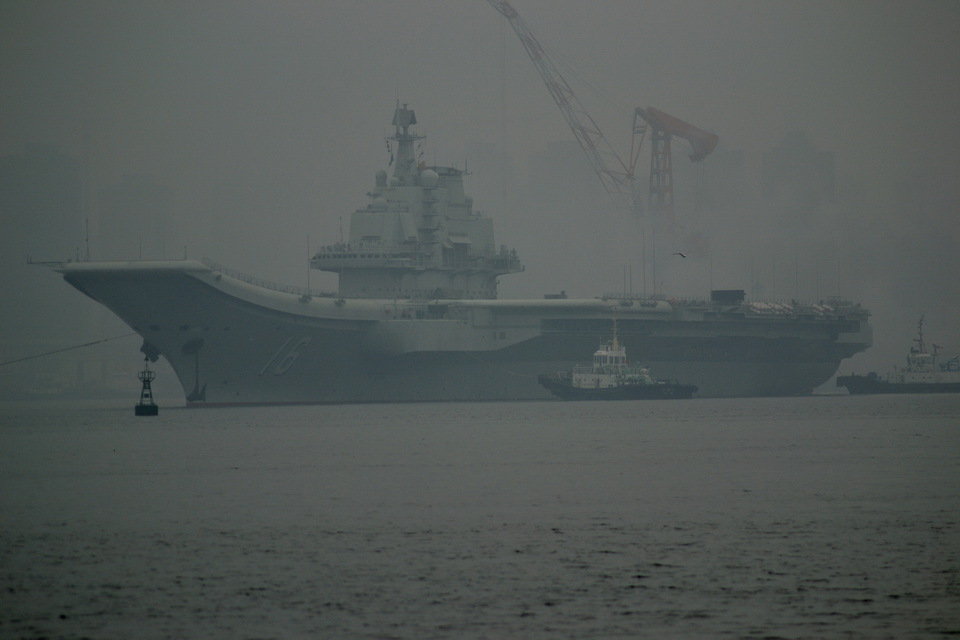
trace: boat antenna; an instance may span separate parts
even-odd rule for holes
[[[616,307],[613,308],[612,321],[613,329],[612,348],[616,350],[619,348],[618,334],[617,315],[617,311]]]

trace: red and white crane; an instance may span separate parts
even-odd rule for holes
[[[641,148],[648,126],[652,131],[652,141],[649,194],[650,210],[669,213],[672,209],[673,195],[672,179],[671,138],[675,136],[686,139],[693,149],[692,162],[700,161],[716,147],[719,137],[651,107],[635,109],[629,154],[625,161],[614,149],[538,41],[526,23],[507,0],[486,0],[507,19],[520,41],[593,168],[607,192],[613,194],[628,194],[636,201],[635,171]]]
[[[700,129],[673,116],[651,107],[635,109],[633,129],[637,132],[641,122],[647,123],[652,130],[651,141],[651,156],[649,190],[649,203],[652,211],[672,214],[673,194],[671,140],[675,136],[687,140],[691,147],[690,161],[700,162],[717,147],[719,139],[717,135]]]

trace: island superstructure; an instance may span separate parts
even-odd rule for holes
[[[371,201],[366,208],[354,212],[351,217],[349,242],[326,247],[311,259],[312,268],[339,273],[339,294],[345,298],[452,299],[496,299],[498,276],[522,270],[516,251],[495,247],[492,221],[474,212],[472,198],[464,193],[463,171],[452,167],[429,167],[417,161],[414,143],[424,137],[412,133],[409,128],[416,123],[415,111],[399,104],[392,119],[396,134],[387,140],[397,145],[391,177],[383,170],[376,172],[374,189],[367,194]]]
[[[267,285],[208,261],[63,262],[56,266],[67,282],[110,309],[143,337],[142,351],[152,360],[166,358],[179,378],[188,405],[283,403],[546,399],[550,395],[537,381],[540,372],[567,369],[590,357],[616,317],[620,335],[639,359],[663,377],[697,385],[699,397],[806,394],[833,376],[841,360],[869,347],[872,339],[867,311],[857,304],[836,300],[810,305],[747,301],[742,291],[716,291],[705,301],[684,301],[626,296],[586,298],[497,299],[498,277],[523,271],[517,251],[495,244],[492,221],[475,210],[463,187],[464,171],[453,167],[425,165],[417,160],[414,110],[398,104],[393,114],[392,173],[376,171],[367,204],[352,213],[348,238],[320,249],[311,259],[311,267],[338,273],[339,289],[331,295]]]

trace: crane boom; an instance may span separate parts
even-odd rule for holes
[[[626,163],[616,152],[604,136],[599,127],[580,102],[571,88],[524,21],[507,0],[486,0],[490,5],[506,18],[519,39],[598,177],[609,194],[630,194],[634,210],[639,212],[641,208],[636,187],[635,171],[641,147],[649,125],[651,131],[651,158],[649,192],[648,196],[651,210],[672,216],[673,190],[671,139],[675,136],[686,140],[692,147],[691,161],[699,162],[715,149],[718,142],[718,136],[651,107],[635,108],[630,149]]]
[[[605,138],[599,127],[582,105],[573,91],[535,37],[525,22],[507,0],[487,0],[489,4],[505,17],[518,37],[579,144],[608,193],[620,193],[633,194],[634,171],[640,145],[632,145],[629,162],[625,163]],[[635,129],[634,136],[642,134]]]

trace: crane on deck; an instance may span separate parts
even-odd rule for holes
[[[651,212],[672,215],[673,193],[671,139],[675,136],[687,140],[693,149],[690,160],[698,163],[716,147],[718,140],[717,136],[651,107],[635,109],[629,153],[625,161],[614,149],[538,41],[527,24],[507,0],[486,0],[490,5],[506,18],[538,72],[606,191],[611,194],[626,194],[631,196],[635,210],[640,208],[635,176],[636,166],[647,130],[651,130],[651,157],[649,191],[649,203]]]

